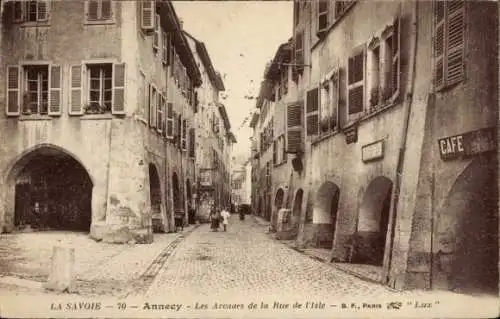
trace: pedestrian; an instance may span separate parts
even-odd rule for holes
[[[230,214],[227,209],[223,209],[221,213],[221,216],[223,220],[223,227],[225,232],[227,231],[227,227],[229,220]]]
[[[220,217],[215,208],[213,206],[211,210],[210,216],[211,228],[213,232],[218,231],[220,221]]]

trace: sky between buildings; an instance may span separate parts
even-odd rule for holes
[[[219,71],[223,78],[226,91],[222,93],[221,102],[225,104],[231,122],[232,130],[238,141],[234,148],[233,155],[244,153],[249,154],[251,130],[249,127],[250,115],[255,108],[256,98],[262,80],[265,66],[274,56],[279,45],[285,42],[291,37],[293,16],[293,1],[173,1],[178,17],[184,21],[184,29],[194,37],[205,43],[215,69]]]

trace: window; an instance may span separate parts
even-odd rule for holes
[[[169,51],[169,41],[170,43],[169,37],[169,33],[165,32],[163,32],[163,38],[162,45],[163,43],[162,57],[162,61],[163,65],[168,65]]]
[[[187,148],[187,140],[186,142],[187,134],[187,121],[188,120],[184,119],[182,121],[182,129],[181,142],[181,146],[182,150],[186,150]]]
[[[159,50],[160,46],[160,37],[162,34],[161,35],[160,20],[160,16],[161,15],[157,14],[155,16],[155,25],[153,37],[153,49],[156,53]]]
[[[112,19],[112,11],[111,0],[86,0],[86,13],[87,21],[104,21]]]
[[[170,102],[168,102],[167,105],[167,110],[166,133],[166,137],[170,139],[173,139],[174,135],[174,119],[173,104]]]
[[[156,88],[152,85],[150,85],[149,106],[149,124],[150,126],[155,128],[157,123],[157,105],[158,94]]]
[[[377,40],[374,44],[369,45],[368,50],[367,62],[368,64],[367,76],[368,80],[369,108],[374,108],[379,105],[381,99],[380,88],[380,80],[381,76],[380,69],[380,65],[381,61],[380,56],[380,45]]]
[[[364,58],[365,54],[364,50],[360,50],[359,52],[352,56],[348,60],[348,114],[350,115],[360,113],[363,111],[364,99]]]
[[[142,118],[144,118],[146,112],[145,111],[148,105],[148,103],[146,91],[146,81],[145,76],[141,71],[140,73],[140,80],[139,95],[140,103],[139,101],[138,115]]]
[[[452,1],[434,1],[434,85],[436,90],[440,90],[460,82],[464,79],[464,48],[465,26],[465,1],[456,0]]]
[[[306,116],[307,136],[312,136],[318,134],[319,114],[318,110],[319,104],[318,97],[319,99],[318,92],[318,87],[307,92],[306,109]]]
[[[189,157],[194,158],[195,156],[195,130],[194,128],[190,128],[189,131],[189,153],[188,151]]]
[[[50,6],[49,1],[45,0],[32,0],[28,1],[15,1],[7,2],[5,9],[10,11],[12,15],[14,22],[43,22],[48,21],[49,16],[49,12]]]
[[[278,165],[282,163],[287,161],[286,151],[285,142],[285,135],[283,134],[279,136],[278,135],[277,139],[273,142],[273,164]]]
[[[348,1],[335,1],[335,20],[336,20],[343,16],[349,7],[354,4],[355,0],[352,0]]]
[[[96,64],[94,65],[88,65],[88,72],[89,75],[88,80],[88,101],[87,112],[100,113],[111,112],[112,100],[112,64]]]
[[[155,13],[155,0],[143,0],[140,2],[141,8],[141,28],[145,31],[153,31],[155,28],[155,19],[154,21]]]
[[[287,152],[292,153],[300,153],[303,149],[303,122],[302,118],[303,116],[303,103],[298,103],[296,104],[292,104],[287,106],[287,121],[286,119],[287,127],[287,139],[286,143],[287,147]]]
[[[303,39],[303,35],[302,31],[300,31],[296,33],[294,41],[294,60],[295,64],[294,69],[295,74],[297,75],[302,72],[304,67],[304,60]],[[293,78],[298,79],[298,77],[296,76]]]
[[[338,126],[339,118],[338,120],[339,94],[339,71],[337,70],[332,73],[323,84],[321,87],[320,104],[321,104],[320,111],[320,133],[321,135],[336,131],[339,127]]]
[[[328,0],[319,0],[317,3],[317,10],[318,8],[317,15],[317,32],[319,36],[323,34],[327,29],[328,27],[328,4],[329,4]]]
[[[162,133],[164,128],[163,129],[164,122],[163,113],[164,115],[163,108],[164,104],[163,99],[163,95],[158,92],[157,96],[156,107],[157,112],[156,123],[156,127],[158,132]]]

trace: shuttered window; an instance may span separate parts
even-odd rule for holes
[[[364,63],[365,65],[364,56],[364,50],[361,50],[360,52],[348,58],[348,114],[355,114],[363,111],[364,99]]]
[[[88,21],[95,21],[110,20],[112,17],[112,5],[111,0],[86,0],[86,16]]]
[[[163,125],[164,121],[163,114],[164,114],[163,109],[163,96],[162,94],[158,92],[156,104],[157,115],[156,120],[157,121],[156,126],[158,132],[162,133],[163,131]]]
[[[61,115],[62,97],[62,73],[61,66],[57,65],[51,65],[50,70],[49,93],[49,115]]]
[[[155,22],[153,38],[153,50],[158,51],[160,47],[160,38],[161,34],[160,21],[160,16],[159,14],[155,14]]]
[[[155,0],[142,0],[140,4],[141,6],[141,28],[145,31],[153,31],[155,28]]]
[[[149,110],[149,125],[152,127],[156,127],[157,121],[156,123],[157,111],[157,92],[156,88],[152,85],[150,85],[150,91]]]
[[[303,113],[303,103],[298,103],[296,104],[292,104],[287,106],[287,152],[293,153],[297,153],[303,151],[303,119],[302,121]]]
[[[312,136],[318,134],[319,124],[319,92],[318,87],[307,92],[306,107],[306,118],[307,136]]]
[[[24,94],[22,97],[22,110],[24,114],[48,114],[48,107],[49,101],[48,97],[49,87],[49,69],[48,65],[27,65],[23,67],[24,69],[24,88],[23,86]]]
[[[72,65],[70,71],[70,104],[69,115],[79,115],[83,114],[83,90],[82,86],[83,82],[82,80],[83,76],[83,69],[82,65]]]
[[[195,138],[195,130],[194,128],[190,128],[189,131],[189,157],[194,158],[195,156],[195,147],[196,143]]]
[[[295,82],[298,78],[298,74],[302,73],[304,66],[304,50],[303,46],[304,46],[303,32],[301,31],[296,31],[295,37],[294,40],[294,62],[295,64],[293,68],[293,78]]]
[[[21,101],[20,92],[20,66],[7,66],[7,89],[6,114],[9,116],[16,116],[20,114],[20,99]]]
[[[168,63],[168,59],[169,53],[168,48],[169,50],[169,35],[167,32],[163,32],[163,39],[162,43],[163,47],[162,54],[162,63],[165,65],[169,64]]]
[[[172,139],[174,135],[174,119],[173,104],[170,102],[168,102],[167,105],[167,111],[166,132],[166,136],[167,138]]]
[[[182,129],[181,142],[181,146],[182,150],[186,150],[187,148],[187,143],[186,139],[187,135],[187,121],[188,120],[184,119],[182,121]]]
[[[319,0],[317,3],[318,12],[317,19],[318,17],[317,24],[318,24],[317,31],[320,34],[324,33],[327,30],[328,26],[328,18],[329,12],[328,14],[329,5],[329,1],[327,0]]]
[[[112,114],[124,114],[125,112],[125,64],[114,64],[113,75],[113,91]]]
[[[460,0],[455,0],[451,1],[434,1],[434,84],[436,91],[460,82],[464,79],[464,52],[465,30],[465,2]]]
[[[13,21],[17,23],[26,22],[44,22],[49,20],[50,6],[50,2],[47,0],[34,0],[22,1],[18,0],[16,1],[10,1],[5,4],[5,10],[12,15]]]

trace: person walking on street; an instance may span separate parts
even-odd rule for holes
[[[212,208],[211,211],[210,216],[211,228],[213,232],[218,231],[220,221],[220,217],[215,208]]]
[[[223,209],[221,213],[221,216],[223,220],[223,227],[225,232],[227,231],[227,227],[229,220],[230,214],[227,209]]]

